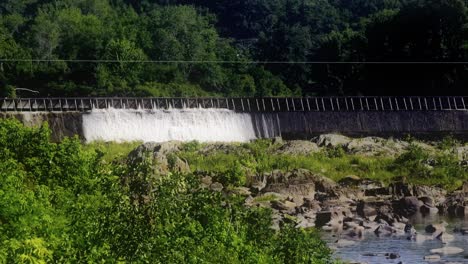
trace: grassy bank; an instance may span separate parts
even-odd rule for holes
[[[345,149],[341,147],[324,148],[317,152],[308,154],[283,154],[278,151],[282,144],[275,144],[268,140],[258,140],[252,143],[232,145],[228,150],[222,148],[209,151],[204,151],[208,145],[195,142],[186,143],[177,155],[188,161],[192,170],[208,172],[218,175],[221,182],[241,185],[247,183],[249,175],[267,173],[276,170],[288,171],[294,169],[306,169],[325,176],[337,181],[346,176],[353,175],[378,181],[389,183],[395,178],[405,176],[410,183],[440,186],[452,190],[460,187],[464,181],[468,180],[468,169],[456,156],[454,149],[462,144],[450,138],[437,143],[431,151],[422,147],[416,142],[411,142],[406,150],[395,156],[382,154],[375,156],[366,156],[346,153]]]

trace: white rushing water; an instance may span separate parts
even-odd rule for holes
[[[196,140],[202,142],[213,142],[217,141],[228,142],[246,142],[256,138],[255,125],[253,124],[251,115],[246,113],[237,113],[233,111],[225,109],[180,109],[158,110],[144,110],[116,109],[110,108],[108,109],[94,109],[88,114],[83,115],[83,133],[85,138],[88,142],[97,140],[122,142],[123,141],[149,141],[162,142],[174,140],[183,141],[187,141]]]

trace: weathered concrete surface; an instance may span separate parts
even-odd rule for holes
[[[15,118],[22,122],[24,125],[32,127],[35,126],[41,126],[45,122],[47,122],[52,132],[52,140],[57,141],[65,137],[71,137],[77,135],[83,139],[83,135],[82,120],[83,113],[75,112],[34,112],[12,113],[0,113],[0,118]]]
[[[321,134],[328,133],[339,133],[354,136],[370,135],[383,136],[395,136],[408,134],[424,136],[434,136],[444,134],[451,134],[467,138],[468,136],[468,111],[396,111],[392,112],[365,111],[361,112],[301,112],[277,113],[282,137],[289,139],[307,138]]]
[[[363,111],[361,112],[288,112],[266,113],[251,113],[252,121],[257,137],[262,138],[270,138],[280,136],[286,139],[309,139],[320,134],[331,133],[338,133],[351,136],[365,136],[369,135],[386,137],[390,136],[397,137],[409,134],[422,137],[436,137],[449,134],[468,140],[468,111],[395,111],[391,112],[371,111]],[[22,113],[0,113],[0,118],[14,117],[29,126],[37,126],[46,120],[53,131],[53,139],[58,140],[66,136],[78,135],[83,139],[82,116],[89,113],[69,112],[24,112]]]

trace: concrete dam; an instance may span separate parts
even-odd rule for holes
[[[468,139],[468,97],[431,97],[305,97],[231,98],[48,98],[0,99],[0,116],[3,118],[14,117],[29,126],[37,126],[47,121],[53,133],[54,140],[59,140],[64,137],[76,135],[88,142],[97,140],[110,141],[131,141],[135,140],[160,142],[172,140],[210,142],[214,141],[235,142],[244,142],[258,138],[282,137],[288,139],[307,139],[323,133],[338,133],[355,136],[401,136],[409,134],[414,136],[435,137],[449,134]]]

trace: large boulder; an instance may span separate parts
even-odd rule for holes
[[[306,155],[314,153],[321,151],[320,150],[317,144],[313,142],[309,141],[297,140],[291,140],[293,141],[288,141],[280,147],[277,151],[280,154],[301,155]]]
[[[396,141],[392,139],[387,139],[376,137],[364,137],[366,138],[352,139],[346,146],[347,152],[354,154],[369,156],[382,155],[386,155],[386,156],[390,155],[394,156],[403,152],[407,144],[406,142]]]
[[[320,135],[318,138],[314,139],[318,146],[323,147],[339,147],[339,146],[343,147],[347,145],[351,140],[350,138],[342,135],[336,134],[322,134],[324,135]]]
[[[261,192],[275,192],[293,198],[294,200],[301,201],[306,197],[313,198],[317,192],[325,193],[329,196],[336,197],[338,188],[338,185],[330,179],[313,173],[304,169],[298,169],[287,172],[284,172],[277,170],[261,175],[254,176],[254,182],[263,182],[265,187],[261,189]]]
[[[402,215],[406,217],[411,216],[417,213],[423,204],[423,202],[418,199],[418,198],[414,196],[410,196],[408,197],[404,197],[398,201],[394,203],[393,207],[395,211],[396,212],[400,215]]]
[[[180,149],[183,143],[178,141],[163,142],[165,143],[148,142],[141,145],[129,153],[128,158],[129,164],[137,164],[141,162],[146,159],[150,159],[155,174],[165,174],[170,171],[183,172],[190,172],[190,168],[187,162],[179,158],[176,154]]]

